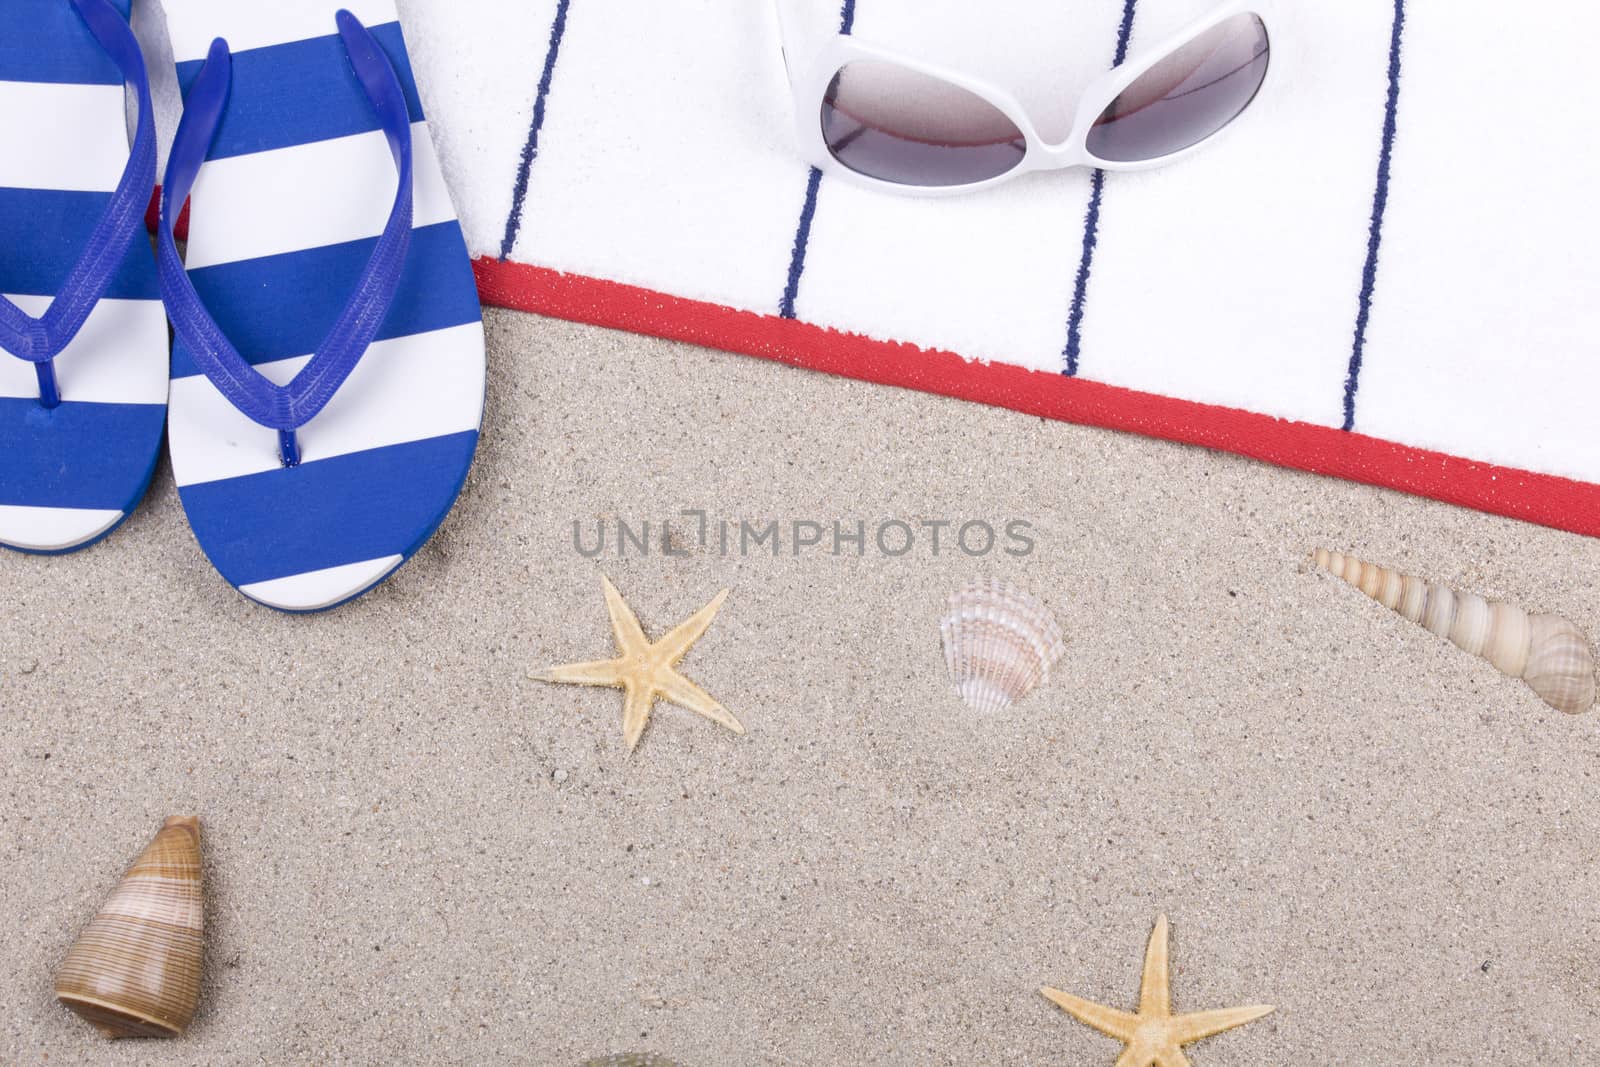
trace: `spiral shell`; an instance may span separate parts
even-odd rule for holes
[[[1000,712],[1048,680],[1050,670],[1065,648],[1061,627],[1044,603],[1026,593],[993,579],[972,583],[950,596],[941,627],[946,663],[953,688],[970,707],[981,712]]]
[[[192,1020],[198,1001],[201,975],[203,912],[198,818],[169,818],[128,870],[112,895],[73,945],[56,978],[56,998],[110,1037],[170,1037],[180,1035]]]
[[[1513,605],[1463,593],[1338,553],[1318,548],[1312,557],[1317,567],[1355,586],[1372,598],[1472,654],[1487,660],[1503,673],[1522,680],[1550,706],[1572,715],[1586,711],[1596,703],[1596,660],[1586,636],[1572,623],[1554,615],[1530,614]]]

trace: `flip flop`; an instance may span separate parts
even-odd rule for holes
[[[186,106],[168,162],[158,236],[160,285],[175,332],[170,400],[169,449],[180,497],[198,542],[218,571],[245,596],[281,611],[306,612],[337,606],[379,584],[429,540],[460,492],[475,452],[483,406],[485,362],[481,312],[466,245],[433,151],[392,0],[351,3],[369,23],[325,0],[166,0],[165,8]],[[173,224],[192,188],[186,271],[173,241]]]
[[[154,186],[156,151],[149,85],[139,46],[128,24],[130,0],[5,0],[0,5],[0,198],[0,368],[0,546],[50,555],[80,549],[108,535],[145,495],[159,452],[165,418],[168,336],[143,217]],[[129,152],[125,85],[134,89],[138,103],[137,131]]]

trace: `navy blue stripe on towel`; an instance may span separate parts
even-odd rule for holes
[[[1390,48],[1386,112],[1369,235],[1368,253],[1363,272],[1351,359],[1345,385],[1343,429],[1348,432],[1355,429],[1357,399],[1371,308],[1376,285],[1382,239],[1382,229],[1387,207],[1393,150],[1397,129],[1405,7],[1404,0],[1395,0],[1395,11]]]
[[[513,199],[502,242],[500,259],[505,261],[510,255],[520,234],[525,200],[529,185],[532,166],[538,154],[540,132],[545,119],[547,101],[566,26],[569,0],[559,0],[552,24],[544,66],[538,86],[528,136],[521,154],[513,191]]]
[[[806,194],[796,231],[786,285],[780,304],[779,313],[782,318],[796,319],[795,307],[804,270],[811,229],[816,210],[822,175],[819,169],[812,167],[808,179]],[[843,0],[840,15],[840,34],[848,36],[852,33],[855,16],[856,0]]]
[[[843,0],[841,11],[840,33],[847,36],[852,34],[855,15],[856,0]]]
[[[1096,170],[1092,177],[1091,195],[1086,213],[1079,268],[1076,275],[1074,293],[1069,313],[1067,339],[1063,354],[1065,361],[1064,375],[1071,377],[1077,376],[1081,349],[1081,330],[1095,250],[1098,242],[1098,230],[1106,176],[1104,171]],[[1132,32],[1137,0],[1126,0],[1120,26],[1113,67],[1120,66],[1126,59]]]
[[[796,305],[801,277],[804,269],[807,248],[822,178],[822,172],[814,166],[810,169],[805,199],[794,241],[787,283],[780,306],[780,316],[787,319],[796,319]]]

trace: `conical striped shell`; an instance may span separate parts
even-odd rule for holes
[[[170,818],[121,879],[113,894],[74,944],[58,974],[55,987],[57,999],[111,1037],[168,1037],[180,1035],[192,1020],[198,1001],[201,974],[203,917],[199,822],[192,818]]]
[[[1000,712],[1047,680],[1049,672],[1065,648],[1061,627],[1046,606],[1030,595],[994,579],[972,583],[951,595],[940,626],[949,677],[955,690],[970,707],[983,712]]]
[[[1532,615],[1513,605],[1489,601],[1339,553],[1318,549],[1313,555],[1315,566],[1346,581],[1376,600],[1468,652],[1485,659],[1506,674],[1522,680],[1551,706],[1570,715],[1587,711],[1597,701],[1596,660],[1586,636],[1573,623],[1553,615]]]

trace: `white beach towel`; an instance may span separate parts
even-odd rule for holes
[[[935,201],[895,198],[816,176],[793,152],[791,106],[771,0],[399,0],[422,95],[487,301],[678,338],[822,369],[1228,450],[1600,536],[1600,365],[1599,154],[1586,119],[1600,103],[1591,57],[1600,9],[1588,4],[1512,5],[1475,0],[1265,0],[1276,74],[1269,93],[1201,154],[1163,170],[1095,179],[1086,171],[1033,175],[982,195]],[[1211,8],[1210,0],[792,0],[816,34],[851,32],[1008,84],[1048,132],[1125,44],[1135,51]],[[138,20],[154,50],[162,37],[156,0],[139,0]]]

